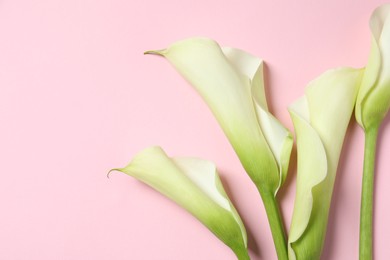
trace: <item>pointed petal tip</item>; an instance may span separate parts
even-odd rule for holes
[[[107,173],[106,177],[109,178],[110,178],[110,176],[111,172],[116,171],[121,171],[121,169],[117,168],[112,168],[114,169],[110,169]]]
[[[165,50],[166,49],[161,49],[163,50],[153,50],[145,51],[144,54],[145,55],[151,54],[152,55],[164,56]]]

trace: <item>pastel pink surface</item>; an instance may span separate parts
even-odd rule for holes
[[[43,0],[39,1],[1,0],[0,6],[0,162],[2,173],[0,185],[0,259],[235,259],[234,254],[196,220],[173,203],[139,182],[122,174],[114,174],[107,180],[106,173],[110,168],[123,166],[140,150],[151,145],[161,145],[170,155],[195,156],[216,161],[224,182],[249,231],[249,246],[252,259],[277,259],[265,213],[259,196],[219,127],[204,103],[180,76],[163,59],[142,56],[144,50],[164,48],[174,41],[193,36],[209,36],[224,45],[242,48],[266,60],[267,90],[271,109],[284,124],[293,129],[286,107],[303,93],[306,83],[327,69],[345,65],[356,67],[364,66],[369,53],[370,37],[368,22],[372,10],[385,1],[336,1],[264,1],[247,0],[241,1],[125,0]],[[363,152],[363,131],[352,121],[347,137],[336,183],[323,259],[357,259],[361,175]],[[382,129],[379,141],[375,196],[375,259],[390,259],[390,210],[388,205],[390,177],[389,173],[390,131],[388,118]],[[295,189],[295,154],[287,184],[279,196],[286,225],[290,225]]]

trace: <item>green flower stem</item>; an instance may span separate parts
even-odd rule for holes
[[[270,226],[277,254],[279,260],[288,260],[287,246],[284,225],[280,213],[276,199],[273,193],[259,190],[263,201],[268,219]]]
[[[238,260],[250,260],[250,257],[247,250],[241,250],[243,249],[235,250],[233,249],[235,254],[236,254]]]
[[[359,258],[361,260],[372,260],[372,224],[373,214],[374,178],[376,146],[377,139],[379,126],[375,126],[370,128],[365,131],[364,165],[363,170],[362,190],[361,197],[360,227],[360,235]]]

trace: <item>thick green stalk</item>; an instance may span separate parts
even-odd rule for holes
[[[275,247],[277,254],[279,260],[288,260],[287,246],[284,225],[280,213],[276,199],[273,193],[259,190],[263,201],[271,230]]]
[[[359,258],[361,260],[372,260],[372,239],[373,235],[372,228],[373,212],[374,180],[376,145],[377,140],[378,132],[379,127],[375,126],[370,128],[365,131],[365,139],[364,158],[363,175],[362,186],[361,201],[360,224],[360,235]]]

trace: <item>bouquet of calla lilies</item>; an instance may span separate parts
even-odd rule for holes
[[[163,57],[183,76],[205,101],[217,120],[236,153],[245,170],[257,188],[265,207],[278,258],[282,260],[309,260],[320,259],[325,237],[332,194],[340,155],[349,122],[354,110],[356,120],[365,132],[365,142],[360,224],[360,260],[372,260],[372,224],[375,154],[378,130],[390,107],[390,4],[384,4],[376,9],[371,16],[370,25],[372,36],[371,50],[366,67],[358,69],[343,67],[328,70],[308,84],[303,96],[288,107],[294,125],[298,156],[296,194],[291,226],[287,237],[282,220],[276,195],[281,188],[288,172],[290,156],[294,141],[293,136],[268,110],[263,77],[263,61],[245,51],[233,48],[222,47],[213,40],[205,38],[191,38],[177,42],[165,49],[144,52]],[[188,211],[229,247],[240,260],[249,259],[246,230],[239,214],[225,191],[215,166],[212,162],[195,158],[170,158],[160,147],[156,146],[140,151],[126,167],[113,169],[134,177],[150,186]]]

